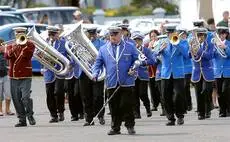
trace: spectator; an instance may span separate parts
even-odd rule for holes
[[[129,20],[128,19],[124,19],[122,22],[122,24],[129,24]]]
[[[51,25],[51,21],[50,23],[47,13],[46,15],[45,13],[40,21],[40,24],[44,24]]]
[[[0,116],[3,116],[2,105],[3,100],[5,99],[5,111],[6,115],[14,115],[14,113],[10,111],[11,94],[10,91],[10,82],[9,78],[7,74],[7,62],[5,58],[4,59],[4,54],[3,52],[5,51],[1,50],[0,51]],[[0,40],[0,44],[2,44],[4,42],[1,38]]]
[[[82,17],[82,13],[78,10],[76,10],[73,14],[74,19],[73,19],[72,23],[76,23],[80,22],[83,18]]]
[[[208,30],[211,31],[215,31],[216,29],[214,18],[209,18],[207,21],[208,26]]]
[[[228,27],[229,13],[228,11],[224,11],[223,14],[223,20],[218,23],[217,26],[221,26]]]

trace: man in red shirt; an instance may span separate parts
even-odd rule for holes
[[[32,58],[35,47],[35,46],[31,41],[26,38],[28,37],[24,37],[27,29],[23,27],[18,27],[13,29],[15,32],[16,41],[6,47],[4,53],[5,51],[5,56],[8,61],[9,61],[9,69],[8,74],[10,78],[10,84],[13,103],[19,119],[19,123],[14,126],[17,127],[22,127],[27,126],[26,117],[28,118],[30,125],[35,125],[36,123],[33,116],[33,102],[31,98],[30,97],[31,90],[32,74],[32,69],[31,58]]]

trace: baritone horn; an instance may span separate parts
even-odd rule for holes
[[[26,36],[35,44],[35,51],[33,56],[43,65],[47,68],[55,73],[55,74],[60,75],[65,75],[69,72],[70,62],[68,59],[51,46],[37,33],[35,27],[33,27]]]
[[[224,45],[224,44],[221,40],[216,32],[213,34],[213,37],[211,41],[214,45],[214,46],[219,54],[224,58],[227,58],[227,56],[224,50],[224,48],[223,50],[220,46]]]
[[[63,34],[62,37],[64,37],[70,44],[65,46],[67,51],[69,54],[73,59],[81,68],[86,75],[92,80],[94,76],[93,77],[92,70],[93,66],[96,60],[98,53],[97,49],[95,47],[85,34],[82,29],[82,21],[72,26],[71,29]],[[103,80],[105,77],[105,69],[103,68],[100,73],[98,80],[99,81]]]

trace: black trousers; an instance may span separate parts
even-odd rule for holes
[[[158,88],[157,89],[157,84],[155,80],[155,78],[150,78],[149,85],[151,97],[151,101],[153,105],[154,108],[157,108],[159,106],[160,100],[161,95]]]
[[[184,78],[177,79],[173,79],[172,77],[169,79],[162,79],[161,82],[161,87],[164,103],[167,118],[171,121],[175,121],[174,113],[177,117],[178,118],[182,118],[184,117],[185,109],[184,105],[185,101],[184,96]]]
[[[187,111],[188,107],[191,107],[192,105],[192,101],[190,87],[191,78],[191,74],[185,74],[185,106]]]
[[[227,115],[225,114],[230,113],[230,78],[225,78],[221,77],[223,78],[217,78],[216,81],[217,85],[218,101],[220,108],[220,114],[224,114]]]
[[[157,80],[156,82],[155,80],[156,88],[158,91],[160,95],[160,101],[162,109],[162,113],[165,113],[164,100],[161,89],[161,80]]]
[[[197,107],[198,115],[202,116],[206,116],[204,115],[211,112],[210,111],[212,110],[212,94],[213,86],[213,82],[208,82],[203,79],[203,77],[201,77],[200,81],[196,83],[194,83],[196,96],[197,98]]]
[[[60,79],[56,78],[54,82],[50,83],[48,83],[46,84],[46,88],[47,100],[46,98],[48,108],[52,117],[57,117],[57,113],[63,113],[65,109],[64,106],[64,96],[65,94],[64,89],[64,85],[65,79]]]
[[[136,103],[135,108],[135,114],[136,112],[139,116],[140,114],[140,99],[141,99],[147,111],[150,111],[150,101],[148,97],[148,81],[141,80],[137,78],[135,82],[135,94],[134,92],[135,96],[135,103],[136,101],[135,105]]]
[[[132,110],[135,102],[135,97],[133,93],[133,87],[120,87],[115,93],[113,97],[110,101],[109,104],[109,106],[111,113],[112,120],[111,124],[111,128],[116,131],[120,131],[120,127],[122,123],[123,119],[125,121],[125,125],[127,128],[131,128],[135,126],[134,114]],[[112,93],[113,94],[117,87],[115,88],[106,90],[108,91],[108,97],[111,97]]]
[[[73,117],[78,118],[78,117],[79,114],[83,114],[83,107],[82,100],[80,94],[80,88],[79,79],[78,79],[74,77],[72,79],[66,80],[67,84],[67,89],[66,89],[68,96],[68,100],[69,104],[70,112],[72,116]]]
[[[83,106],[85,113],[85,118],[86,122],[90,122],[94,119],[93,118],[103,106],[104,102],[104,81],[96,82],[94,82],[87,77],[83,72],[82,75],[80,77],[80,92],[83,102]],[[103,110],[99,115],[98,117],[103,117],[104,115],[105,110]]]

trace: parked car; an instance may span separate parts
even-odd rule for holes
[[[13,23],[24,23],[26,22],[16,16],[11,14],[6,14],[0,13],[0,26]]]
[[[11,7],[12,6],[0,6],[0,11],[16,11],[16,9]]]
[[[24,23],[21,23],[17,24],[9,24],[2,26],[0,26],[0,38],[1,38],[5,41],[9,41],[15,39],[15,37],[13,29],[15,27],[26,27],[28,30],[34,26],[35,26],[36,29],[38,33],[40,33],[46,30],[46,27],[49,25],[39,24]],[[34,58],[32,58],[32,71],[35,72],[40,72],[41,68],[41,64]]]
[[[73,13],[79,8],[75,7],[41,7],[37,8],[33,8],[19,9],[16,11],[22,12],[24,16],[26,16],[28,20],[33,22],[36,23],[40,23],[41,18],[45,15],[47,15],[49,20],[51,24],[51,25],[62,24],[70,24],[72,22],[73,18]]]
[[[10,14],[15,16],[23,21],[23,23],[30,22],[28,20],[21,12],[17,11],[3,11],[1,12],[0,11],[0,15],[2,13],[3,14]]]

